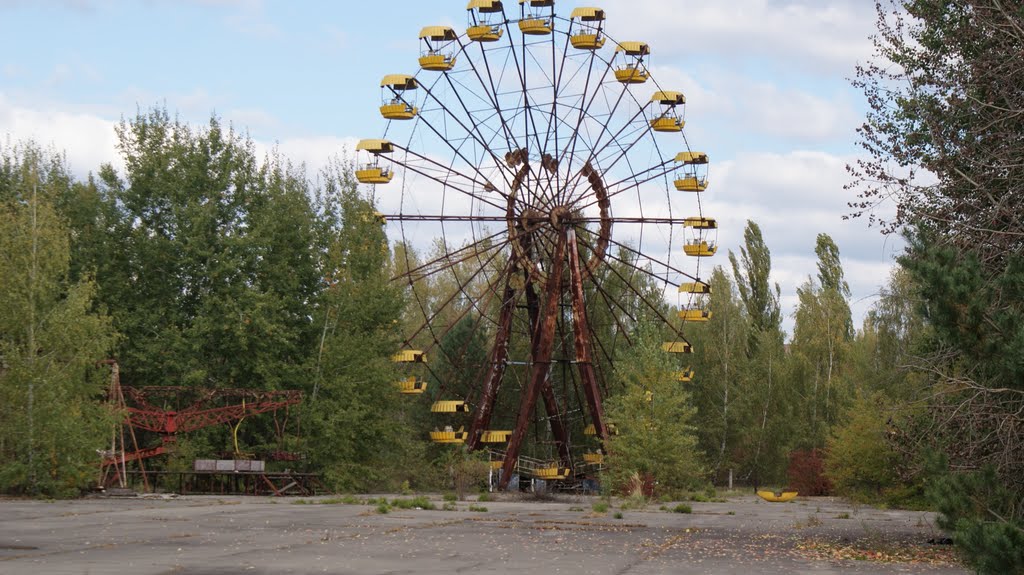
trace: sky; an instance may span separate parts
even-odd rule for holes
[[[0,137],[5,143],[29,139],[65,152],[73,170],[82,177],[105,162],[119,166],[114,125],[141,110],[160,105],[189,123],[204,124],[213,113],[248,134],[263,151],[273,146],[314,173],[332,157],[349,153],[359,138],[378,137],[386,126],[377,112],[382,74],[415,71],[419,29],[426,25],[466,26],[465,0],[393,0],[389,2],[227,0],[0,0]],[[871,58],[875,17],[873,3],[860,0],[598,0],[582,3],[558,0],[556,11],[563,16],[579,5],[600,5],[607,13],[606,29],[614,39],[645,40],[652,48],[650,68],[659,85],[686,93],[687,140],[710,155],[712,163],[704,213],[718,218],[720,251],[712,263],[727,266],[726,250],[738,251],[747,219],[758,222],[773,257],[773,280],[781,285],[785,328],[792,333],[797,287],[815,273],[815,237],[825,231],[837,242],[852,292],[851,303],[857,324],[887,280],[902,243],[859,220],[843,221],[855,193],[843,188],[850,180],[845,167],[859,156],[855,131],[867,111],[861,94],[849,84],[857,65]]]

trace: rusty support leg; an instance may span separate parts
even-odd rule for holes
[[[549,420],[550,426],[563,467],[571,467],[572,463],[567,434],[561,418],[561,413],[549,378],[544,381],[541,390],[541,394]],[[532,355],[536,356],[537,351],[536,346],[539,339],[538,329],[540,312],[538,299],[532,282],[528,279],[526,287],[526,296],[532,334]]]
[[[567,233],[568,243],[571,293],[574,329],[574,337],[577,365],[586,398],[597,436],[604,442],[608,436],[604,419],[600,393],[593,364],[589,325],[584,302],[583,282],[574,228],[570,228]]]
[[[555,248],[551,267],[545,288],[545,299],[542,318],[538,325],[537,340],[529,382],[521,403],[518,418],[507,448],[502,468],[502,473],[498,487],[502,490],[506,489],[511,478],[525,433],[535,406],[538,393],[550,376],[550,370],[559,300],[561,295],[561,283],[566,241],[565,233],[561,233]]]
[[[480,400],[473,417],[468,433],[467,446],[469,450],[475,450],[479,446],[481,434],[489,425],[497,395],[507,366],[509,341],[512,324],[512,320],[518,296],[507,280],[504,292],[503,299],[494,346],[491,351],[490,362],[485,378]]]

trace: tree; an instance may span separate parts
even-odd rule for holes
[[[849,187],[860,192],[860,201],[851,204],[854,217],[867,215],[890,232],[923,221],[935,227],[946,241],[978,252],[980,261],[998,267],[1006,255],[1020,250],[1020,238],[1024,232],[1024,146],[1019,145],[1024,131],[1024,94],[1017,88],[1024,83],[1024,65],[1017,56],[1024,47],[1024,14],[1016,4],[997,0],[898,0],[877,3],[879,33],[874,38],[877,59],[859,67],[854,85],[864,90],[870,110],[859,132],[861,146],[868,155],[851,168],[854,178]],[[880,205],[894,203],[895,216],[882,219]]]
[[[1005,488],[1010,514],[991,513],[966,487],[980,475],[949,476],[950,485],[962,482],[964,487],[933,491],[947,527],[978,536],[956,538],[980,572],[1019,572],[1019,556],[999,533],[1019,533],[1024,510],[1024,452],[1018,431],[1022,423],[1024,346],[1021,239],[1024,235],[1024,91],[1024,64],[1017,56],[1024,47],[1024,10],[1001,0],[902,0],[878,9],[877,60],[859,69],[855,84],[863,89],[871,109],[859,134],[868,157],[850,169],[855,177],[850,186],[862,192],[852,215],[876,214],[879,204],[895,203],[896,215],[884,221],[886,231],[909,231],[910,247],[900,263],[911,275],[919,293],[921,313],[930,328],[926,348],[914,365],[931,384],[925,433],[908,434],[908,441],[919,441],[943,451],[955,468],[987,468],[984,484],[999,483]]]
[[[692,422],[696,410],[690,405],[689,395],[676,380],[675,374],[677,370],[670,357],[661,350],[661,338],[659,332],[648,324],[642,324],[633,337],[633,346],[616,360],[614,377],[624,392],[609,398],[606,403],[608,421],[615,421],[618,432],[607,440],[608,459],[614,485],[623,485],[631,474],[652,475],[662,487],[669,489],[693,488],[700,482],[703,471],[694,428]]]
[[[852,338],[852,316],[847,300],[849,288],[845,280],[837,246],[828,234],[818,234],[815,251],[818,256],[818,282],[810,279],[797,290],[799,300],[794,331],[793,350],[808,367],[810,381],[803,380],[801,387],[809,429],[808,433],[804,436],[810,447],[819,447],[823,445],[828,426],[835,422],[849,391],[837,387],[848,344]]]
[[[887,403],[884,397],[860,395],[852,404],[848,420],[834,428],[827,442],[826,475],[840,494],[869,501],[877,500],[884,489],[892,487],[898,479],[895,471],[898,461],[898,454],[888,442],[887,416],[884,407]]]
[[[751,322],[751,350],[756,349],[756,334],[771,331],[778,331],[781,325],[780,290],[778,283],[774,283],[774,291],[770,283],[771,263],[770,250],[764,242],[760,228],[755,222],[748,220],[744,232],[744,244],[740,249],[739,259],[730,249],[729,257],[740,298],[744,305]]]
[[[748,411],[738,409],[736,405],[745,403],[744,396],[751,386],[747,344],[750,326],[728,276],[721,267],[716,267],[709,278],[714,290],[710,296],[711,319],[707,324],[698,326],[693,331],[695,381],[691,384],[694,391],[694,403],[697,408],[698,436],[713,476],[719,478],[722,473],[746,465],[749,454],[741,451],[741,438],[750,424]]]
[[[315,365],[313,382],[306,387],[309,399],[304,410],[305,442],[316,470],[321,471],[329,487],[341,490],[365,490],[391,484],[396,488],[400,478],[415,483],[419,452],[401,397],[394,384],[400,378],[389,358],[401,345],[396,325],[403,309],[401,288],[389,281],[392,268],[385,231],[374,216],[374,204],[360,195],[348,165],[334,162],[323,175],[325,185],[320,201],[327,237],[323,266],[332,283],[317,303],[314,322],[322,329],[318,353],[310,360]]]
[[[730,251],[729,258],[742,302],[749,318],[747,354],[749,358],[749,385],[741,396],[752,419],[744,430],[744,441],[748,455],[747,476],[755,477],[755,483],[779,478],[790,426],[787,416],[789,399],[782,384],[785,380],[777,376],[784,369],[783,334],[781,326],[780,289],[777,283],[772,287],[770,282],[771,266],[771,255],[757,223],[748,220],[744,233],[744,246],[740,248],[740,259]]]
[[[92,311],[95,286],[91,281],[69,282],[69,234],[57,215],[52,202],[69,179],[61,161],[40,151],[36,146],[30,144],[4,151],[0,182],[0,318],[0,491],[55,496],[74,495],[94,481],[97,462],[96,449],[104,444],[110,418],[99,402],[104,386],[97,362],[106,358],[114,339],[109,319]]]

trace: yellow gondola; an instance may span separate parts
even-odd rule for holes
[[[775,491],[777,492],[762,490],[756,492],[763,499],[770,502],[787,502],[795,499],[798,495],[798,491]]]
[[[504,461],[502,460],[494,460],[490,461],[490,468],[493,470],[499,470],[503,467]]]
[[[431,412],[436,413],[450,413],[469,412],[469,406],[464,401],[454,400],[443,400],[434,402],[431,407]]]
[[[420,68],[430,71],[450,71],[456,63],[456,58],[452,52],[448,51],[448,47],[459,38],[453,28],[446,26],[428,26],[421,30],[419,37],[424,46],[419,60]]]
[[[521,11],[521,18],[518,25],[522,33],[528,35],[547,35],[552,33],[553,29],[553,12],[554,0],[519,0]],[[549,9],[545,15],[543,8]]]
[[[397,383],[400,393],[409,395],[420,394],[424,393],[427,388],[427,381],[418,380],[415,376],[411,376],[398,382]]]
[[[693,352],[692,346],[689,342],[683,341],[678,341],[674,342],[665,342],[662,346],[662,350],[667,353],[689,354]]]
[[[680,293],[698,294],[700,295],[713,293],[710,285],[699,280],[693,282],[683,283],[679,286],[678,291]]]
[[[658,91],[651,97],[651,102],[659,103],[662,107],[661,113],[650,120],[651,129],[657,132],[681,132],[686,123],[679,114],[677,108],[679,106],[685,105],[686,100],[684,95],[680,92],[666,91]]]
[[[706,190],[708,184],[707,173],[707,167],[709,162],[707,154],[703,152],[682,152],[676,155],[675,161],[682,164],[682,169],[678,174],[674,183],[677,190],[681,191],[696,192],[702,192]]]
[[[594,465],[599,465],[603,464],[604,460],[604,455],[601,453],[584,453],[583,458],[586,463]]]
[[[404,350],[395,354],[391,358],[392,362],[399,363],[427,363],[427,358],[425,354],[422,350]]]
[[[678,312],[678,317],[685,322],[706,322],[710,320],[712,315],[710,311],[699,309],[686,309]]]
[[[617,45],[615,57],[621,59],[625,62],[614,70],[617,81],[627,84],[638,84],[645,83],[649,78],[649,74],[643,61],[644,57],[650,54],[649,46],[644,42],[624,42]]]
[[[481,42],[493,42],[498,40],[504,35],[501,27],[504,22],[502,1],[498,0],[471,0],[467,6],[469,25],[467,29],[467,35],[471,40]]]
[[[685,383],[691,382],[695,374],[694,370],[691,368],[687,368],[683,370],[676,373],[676,381]]]
[[[386,184],[390,182],[394,173],[386,167],[379,165],[378,157],[382,154],[388,154],[393,152],[393,146],[390,141],[381,139],[363,139],[358,142],[356,147],[357,155],[362,151],[372,156],[372,161],[364,161],[357,166],[356,173],[357,182],[368,184]]]
[[[599,8],[587,7],[580,7],[573,10],[570,17],[570,41],[572,46],[577,49],[588,50],[600,49],[605,43],[605,38],[602,29],[605,18],[605,11]]]
[[[551,480],[567,479],[570,473],[570,468],[561,467],[554,465],[549,465],[551,466],[535,468],[532,472],[534,476],[540,479]]]
[[[431,441],[436,443],[453,444],[460,444],[465,442],[468,438],[468,432],[462,431],[431,431],[429,434]]]
[[[481,433],[480,441],[483,443],[503,443],[508,441],[512,433],[512,430],[486,430]]]
[[[717,251],[717,246],[712,242],[701,240],[699,241],[689,242],[683,245],[684,252],[687,256],[698,257],[707,257],[714,256]]]
[[[383,117],[390,120],[408,120],[414,118],[418,113],[418,109],[406,100],[406,94],[418,88],[418,83],[413,76],[401,74],[390,74],[381,79],[382,101],[380,111]]]

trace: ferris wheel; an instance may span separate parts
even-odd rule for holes
[[[356,178],[372,189],[394,240],[400,270],[395,280],[405,283],[414,308],[397,361],[408,365],[408,376],[399,383],[401,393],[429,398],[430,410],[438,418],[430,435],[432,441],[493,450],[503,489],[516,471],[547,479],[566,479],[603,462],[603,442],[616,428],[605,416],[601,400],[608,394],[616,349],[627,344],[639,321],[658,320],[671,335],[662,350],[678,356],[680,384],[693,378],[685,357],[693,349],[684,334],[687,323],[709,320],[704,259],[716,253],[717,221],[704,215],[701,198],[708,185],[708,154],[692,150],[684,132],[686,96],[658,85],[650,70],[651,47],[640,41],[616,41],[605,32],[606,14],[601,8],[576,7],[566,19],[554,0],[472,0],[467,7],[468,27],[461,33],[449,26],[428,26],[421,29],[418,71],[383,75],[379,111],[386,123],[381,137],[358,142]]]

